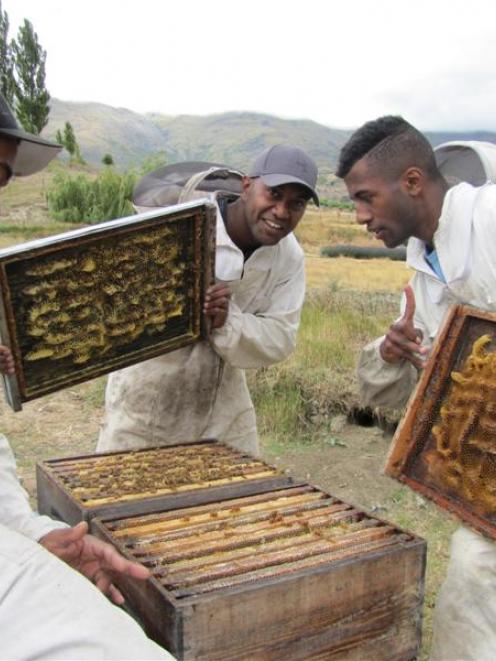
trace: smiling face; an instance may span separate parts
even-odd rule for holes
[[[242,199],[244,203],[244,211],[242,219],[242,248],[250,248],[266,245],[275,245],[283,238],[293,231],[304,214],[310,194],[304,186],[297,184],[285,184],[274,187],[267,187],[260,178],[252,178],[244,177],[243,182],[243,188]]]
[[[419,236],[421,228],[416,206],[403,177],[389,181],[375,174],[365,157],[356,162],[344,179],[350,197],[355,204],[357,223],[366,225],[368,231],[371,232],[389,248],[396,247],[413,236]]]

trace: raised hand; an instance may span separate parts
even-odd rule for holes
[[[112,582],[112,574],[117,573],[131,576],[135,578],[144,580],[150,577],[150,572],[142,565],[126,560],[114,547],[88,534],[88,523],[82,521],[74,527],[54,530],[40,539],[40,543],[48,550],[82,574],[92,582],[115,603],[119,605],[125,602],[122,594]]]
[[[5,346],[0,344],[0,372],[4,374],[15,374],[15,369],[14,360],[11,352],[9,348]]]
[[[422,331],[414,327],[415,303],[415,298],[413,290],[409,284],[404,289],[406,300],[406,305],[404,313],[400,320],[391,325],[380,347],[380,353],[384,361],[391,363],[397,363],[407,360],[419,369],[423,367],[428,349],[421,346],[423,336]]]
[[[213,329],[223,326],[227,318],[229,305],[229,301],[231,297],[231,291],[227,284],[223,283],[216,283],[208,288],[205,297],[204,306],[203,308],[204,314],[211,318]]]

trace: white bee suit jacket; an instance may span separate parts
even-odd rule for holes
[[[446,283],[441,282],[424,260],[425,244],[415,238],[410,239],[407,251],[407,262],[416,272],[411,281],[416,303],[414,326],[423,330],[423,346],[431,347],[448,310],[454,304],[461,303],[496,312],[496,184],[487,184],[478,188],[462,183],[449,190],[445,198],[438,227],[434,236],[434,243]],[[461,528],[453,535],[448,573],[439,595],[434,617],[432,661],[488,661],[496,658],[496,545],[472,530]],[[408,361],[398,365],[391,365],[382,360],[378,350],[383,337],[365,347],[359,361],[358,372],[361,390],[365,401],[371,405],[401,406],[405,404],[417,380],[417,372]],[[403,296],[402,311],[406,304]]]
[[[49,517],[40,515],[31,508],[26,491],[22,487],[17,474],[15,459],[7,439],[0,433],[0,524],[18,532],[34,540],[38,540],[53,529],[67,527],[65,523],[53,520]]]
[[[6,438],[0,434],[0,658],[12,660],[39,659],[174,659],[169,654],[149,640],[135,622],[122,611],[108,601],[91,582],[49,552],[36,541],[54,529],[68,526],[63,523],[38,514],[31,509],[27,494],[21,485],[17,476],[14,456]]]
[[[407,245],[407,265],[416,271],[410,282],[414,292],[416,305],[414,325],[423,332],[423,345],[430,348],[447,313],[452,305],[460,303],[491,311],[496,309],[496,185],[490,184],[477,188],[464,183],[449,190],[445,197],[439,224],[434,236],[434,243],[446,283],[441,282],[424,259],[425,243],[412,237]],[[417,380],[417,370],[408,362],[393,364],[385,362],[380,355],[379,347],[383,340],[384,335],[365,347],[360,356],[358,366],[359,385],[364,402],[372,406],[400,407],[405,404]],[[404,295],[400,304],[402,314],[405,306]]]
[[[203,341],[111,374],[106,388],[105,415],[97,447],[100,452],[197,441],[202,438],[215,438],[230,444],[241,451],[259,454],[255,412],[247,387],[244,369],[268,366],[283,360],[294,350],[305,289],[303,252],[293,234],[286,236],[276,246],[261,246],[244,262],[243,254],[228,236],[219,210],[217,218],[216,279],[228,282],[232,292],[227,321],[223,327],[212,332],[210,342]]]
[[[148,639],[136,622],[123,611],[111,604],[103,594],[89,581],[34,541],[0,524],[0,658],[12,660],[68,660],[134,659],[138,660],[173,659],[171,655]]]

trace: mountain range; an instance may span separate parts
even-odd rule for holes
[[[335,129],[310,120],[293,120],[252,112],[232,112],[203,116],[186,115],[170,116],[155,113],[141,114],[130,110],[97,103],[69,102],[52,98],[50,116],[44,135],[53,139],[58,128],[62,130],[67,120],[72,124],[84,159],[90,164],[99,166],[104,155],[111,154],[117,167],[126,168],[139,165],[144,159],[159,152],[165,152],[169,163],[185,160],[201,160],[225,163],[244,170],[259,152],[271,144],[290,143],[302,147],[314,158],[320,169],[320,189],[334,187],[341,191],[340,183],[333,176],[340,149],[353,130]],[[484,140],[496,143],[496,133],[474,131],[461,133],[449,132],[426,132],[433,146],[451,140]]]

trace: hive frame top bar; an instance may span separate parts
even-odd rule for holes
[[[277,498],[282,496],[291,497],[293,493],[305,493],[321,497],[323,506],[332,501],[330,509],[334,508],[335,512],[327,515],[331,518],[335,518],[335,523],[329,524],[339,526],[351,522],[368,524],[368,528],[349,533],[344,529],[342,534],[348,537],[350,553],[337,547],[328,549],[330,554],[335,554],[336,558],[325,558],[325,551],[310,555],[308,566],[296,567],[279,575],[277,571],[259,577],[255,583],[251,581],[219,585],[211,590],[201,589],[196,593],[176,595],[175,590],[161,583],[153,568],[151,580],[160,593],[167,596],[171,603],[183,602],[186,604],[201,603],[204,597],[240,592],[259,588],[263,585],[294,579],[306,574],[316,574],[327,571],[332,563],[354,562],[361,556],[377,557],[392,552],[400,552],[408,548],[421,547],[425,548],[425,541],[409,531],[383,520],[333,496],[319,487],[302,482],[291,485],[280,485],[265,493],[260,492],[246,495],[233,495],[221,500],[177,507],[178,516],[188,520],[203,511],[213,511],[212,520],[196,524],[192,522],[188,524],[200,531],[216,524],[219,530],[225,530],[230,521],[242,516],[241,512],[233,513],[232,518],[217,518],[215,512],[219,509],[240,509],[235,506],[245,501],[260,501],[262,508],[265,502],[272,507],[272,500],[283,513],[283,509],[300,511],[297,505],[277,505]],[[123,515],[97,516],[92,522],[94,534],[117,547],[121,554],[133,561],[143,562],[141,558],[133,552],[134,545],[141,540],[138,532],[135,537],[126,531],[127,527],[133,528],[134,521],[138,527],[148,521],[173,520],[175,509],[162,509],[158,508],[151,512],[137,512],[129,516]],[[172,541],[180,529],[172,528],[169,532],[157,533],[157,540],[149,531],[143,538],[144,543],[163,543],[169,534]],[[368,531],[379,533],[369,547],[359,537]],[[261,525],[278,525],[278,517],[260,517]],[[253,512],[245,517],[257,522],[257,514]],[[320,502],[315,501],[315,514],[319,513]],[[148,561],[153,560],[153,552],[144,555]],[[291,538],[291,533],[281,533],[281,538]],[[260,543],[264,546],[270,543],[264,536]],[[353,534],[360,540],[356,544],[352,543]],[[308,527],[310,534],[319,529]],[[305,527],[305,519],[303,515],[301,526]],[[300,512],[295,520],[299,522]],[[123,531],[118,530],[123,523]],[[199,541],[196,548],[201,549]],[[292,551],[289,545],[286,550]],[[244,574],[241,568],[238,573]],[[373,547],[377,541],[377,548]],[[212,557],[216,556],[213,550]],[[381,541],[385,542],[383,547]]]
[[[122,218],[112,220],[46,237],[25,242],[9,247],[0,250],[0,262],[21,253],[23,254],[31,250],[35,250],[46,247],[57,246],[57,244],[67,241],[84,237],[91,237],[116,228],[121,228],[157,218],[162,218],[168,215],[178,215],[183,212],[191,210],[194,211],[203,207],[207,207],[215,209],[215,205],[207,198],[202,198],[193,201],[175,205],[166,208],[145,212]]]

